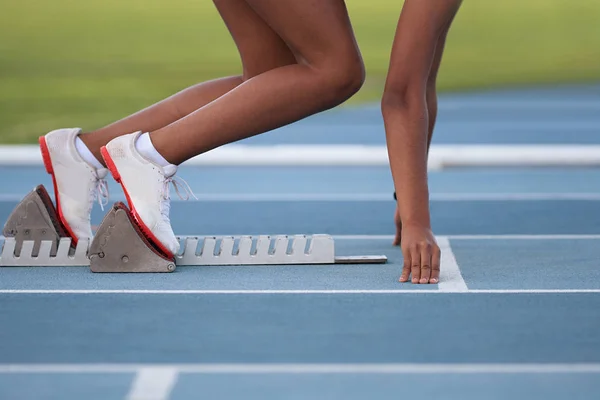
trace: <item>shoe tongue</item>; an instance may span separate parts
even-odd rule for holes
[[[109,172],[107,168],[97,168],[95,171],[98,179],[103,179],[107,176],[108,172]]]
[[[177,171],[177,166],[172,164],[170,164],[162,168],[164,176],[168,178],[174,175]]]

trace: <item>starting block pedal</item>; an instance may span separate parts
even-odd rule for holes
[[[40,248],[45,241],[43,254],[47,251],[49,245],[49,254],[55,256],[58,250],[57,246],[61,238],[69,238],[68,234],[60,222],[59,217],[48,193],[43,185],[38,185],[35,189],[28,194],[24,198],[12,212],[4,226],[3,231],[3,235],[7,238],[14,238],[14,248],[11,252],[14,256],[19,257],[22,251],[22,247],[25,243],[25,254],[35,257],[40,253]]]
[[[175,261],[165,256],[151,243],[145,237],[137,225],[124,203],[118,201],[104,218],[94,237],[89,250],[90,268],[92,272],[172,272],[176,269]]]
[[[383,255],[371,256],[336,256],[334,238],[329,235],[295,235],[220,237],[179,237],[181,251],[172,259],[167,257],[144,236],[126,206],[121,202],[114,204],[103,220],[92,241],[80,239],[75,247],[61,224],[50,197],[43,186],[39,185],[19,203],[10,216],[4,228],[4,243],[0,256],[0,266],[88,266],[92,272],[130,273],[151,272],[172,272],[179,266],[260,265],[295,265],[322,264],[387,263],[387,257]]]

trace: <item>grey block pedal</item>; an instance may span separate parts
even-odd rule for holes
[[[149,242],[138,227],[126,206],[121,202],[117,202],[104,218],[90,246],[89,254],[90,268],[92,272],[116,273],[121,272],[135,273],[146,272],[173,272],[176,267],[175,260],[169,258],[164,255]]]
[[[13,238],[15,242],[10,244],[14,247],[12,254],[17,257],[21,255],[23,244],[26,243],[26,247],[24,257],[37,257],[40,253],[40,249],[43,240],[45,242],[42,254],[46,252],[47,246],[49,246],[49,251],[48,255],[55,256],[57,252],[60,239],[69,236],[60,222],[59,216],[47,191],[43,185],[38,185],[35,189],[26,195],[23,199],[15,208],[9,216],[3,228],[3,235],[7,238]]]

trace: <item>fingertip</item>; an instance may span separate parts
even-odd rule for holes
[[[438,283],[438,279],[436,278],[432,278],[428,281],[433,284],[437,284]]]
[[[421,278],[420,282],[418,283],[422,284],[426,284],[428,283],[428,279],[426,278]]]

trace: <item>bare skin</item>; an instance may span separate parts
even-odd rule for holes
[[[244,72],[242,76],[228,77],[196,85],[133,115],[97,131],[82,135],[82,139],[94,154],[99,156],[99,149],[115,137],[136,131],[148,132],[155,147],[169,162],[178,165],[190,158],[225,144],[246,138],[285,125],[342,103],[360,88],[364,79],[364,68],[343,0],[214,0],[216,5],[238,48],[242,61]]]
[[[111,140],[124,134],[140,131],[146,132],[161,128],[179,119],[210,102],[242,83],[242,76],[232,76],[197,84],[136,113],[95,131],[80,135],[81,139],[100,162],[105,163],[99,150]]]
[[[339,0],[246,0],[256,13],[281,37],[296,57],[297,63],[269,70],[248,80],[223,96],[168,126],[152,132],[150,137],[158,151],[171,163],[178,164],[192,157],[222,145],[249,137],[290,123],[340,104],[356,92],[362,84],[364,73],[362,63],[343,1]],[[233,35],[237,43],[240,39]]]
[[[426,97],[429,121],[428,126],[427,149],[428,153],[430,147],[437,117],[437,92],[436,90],[437,76],[441,62],[447,34],[451,24],[451,21],[445,28],[437,42],[435,54],[427,82]],[[396,207],[394,218],[396,229],[395,237],[393,241],[393,246],[400,246],[401,242],[402,228],[402,223],[399,208]]]
[[[437,283],[439,279],[441,253],[431,229],[427,175],[427,158],[437,115],[436,77],[441,63],[446,36],[453,20],[460,7],[461,0],[406,0],[399,20],[392,50],[391,60],[382,103],[382,112],[384,119],[391,170],[397,192],[397,207],[395,216],[396,230],[395,245],[401,245],[404,261],[400,282],[407,282],[410,278],[413,283]]]

